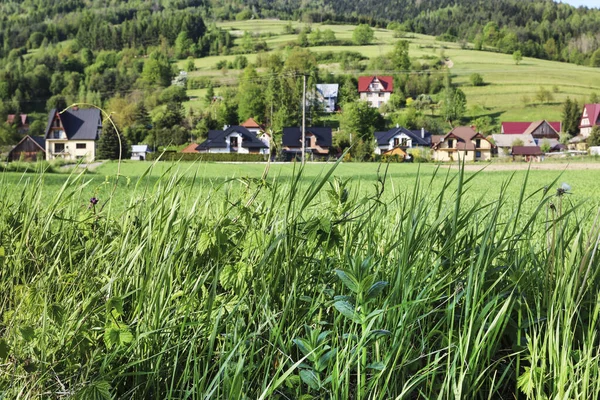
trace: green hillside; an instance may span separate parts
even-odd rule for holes
[[[410,42],[410,56],[413,61],[431,63],[443,56],[448,59],[453,80],[467,94],[468,117],[475,118],[485,115],[493,117],[496,122],[508,120],[525,121],[541,119],[561,120],[562,103],[567,97],[583,102],[594,93],[600,93],[600,69],[553,61],[530,58],[524,58],[517,66],[511,55],[462,48],[456,43],[439,41],[431,35],[408,34],[401,39]],[[264,37],[270,52],[285,52],[285,45],[292,43],[299,38],[297,34],[285,34],[284,29],[289,23],[285,21],[262,20],[258,21],[226,22],[218,26],[227,30],[234,36],[241,36],[245,31]],[[350,51],[358,52],[370,59],[389,53],[398,39],[394,37],[394,32],[386,29],[375,29],[375,42],[364,46],[328,46],[308,47],[313,53]],[[227,70],[225,74],[215,66],[221,61],[233,61],[236,55],[198,58],[194,60],[197,70],[189,73],[189,77],[206,77],[214,81],[216,86],[235,85],[241,70]],[[343,25],[310,24],[312,29],[333,30],[338,40],[350,40],[355,26]],[[372,70],[343,72],[338,63],[322,63],[319,67],[334,74],[347,73],[358,75],[391,72]],[[192,99],[186,103],[186,107],[202,108],[202,100],[206,89],[188,90]],[[553,100],[545,103],[535,99],[540,86],[552,92]],[[470,76],[478,72],[483,78],[486,85],[477,87],[471,85]],[[245,54],[250,63],[255,62],[257,53]],[[185,68],[187,61],[181,61],[176,64],[181,69]],[[294,23],[293,27],[299,30],[307,24]],[[436,70],[430,73],[443,73]],[[370,64],[367,59],[363,64]]]

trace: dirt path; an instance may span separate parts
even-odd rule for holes
[[[481,170],[488,171],[517,171],[530,169],[533,170],[553,170],[560,171],[564,170],[568,171],[583,170],[600,170],[600,163],[535,163],[526,163],[489,164],[477,164],[465,165],[465,171],[477,171]],[[447,165],[450,168],[458,168],[458,164]]]

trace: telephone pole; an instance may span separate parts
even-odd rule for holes
[[[303,166],[305,162],[306,141],[305,143],[305,125],[306,103],[306,76],[304,73],[303,78],[303,86],[302,109],[302,149],[301,162]]]

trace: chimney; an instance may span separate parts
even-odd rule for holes
[[[396,127],[397,128],[399,128],[399,124],[397,122]]]
[[[423,127],[421,129],[421,138],[424,139],[425,137],[425,131]]]
[[[73,106],[72,109],[73,111],[77,111],[78,110],[78,106]]]
[[[223,126],[223,130],[227,130],[229,127],[230,126],[226,124]]]

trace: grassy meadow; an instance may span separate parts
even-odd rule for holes
[[[600,398],[600,376],[597,328],[600,309],[598,184],[596,171],[469,172],[430,165],[407,165],[343,164],[276,165],[264,174],[265,165],[178,163],[106,163],[92,173],[2,173],[0,183],[5,195],[0,208],[0,398],[38,398],[301,399]],[[559,189],[564,181],[572,187],[566,194]]]
[[[455,82],[459,84],[467,96],[468,115],[472,117],[491,116],[498,121],[529,121],[542,119],[561,120],[561,103],[568,97],[582,102],[593,93],[600,93],[600,69],[525,57],[519,65],[515,65],[511,55],[463,49],[457,43],[441,42],[431,36],[409,33],[402,39],[410,41],[410,58],[430,64],[432,58],[439,58],[442,54],[453,62],[451,70]],[[297,35],[284,34],[284,27],[290,22],[273,20],[218,22],[219,27],[229,30],[234,36],[240,36],[246,31],[262,35],[271,51],[277,51],[296,39]],[[322,46],[309,48],[315,52],[334,51],[355,51],[371,58],[389,53],[397,39],[393,37],[393,32],[385,29],[375,29],[375,43],[364,46]],[[208,76],[221,85],[235,84],[241,71],[235,70],[219,71],[215,67],[219,60],[233,61],[234,55],[198,58],[194,61],[198,71],[191,72],[189,76]],[[329,25],[312,23],[312,29],[330,29],[334,31],[338,40],[351,40],[354,25]],[[186,107],[202,108],[204,91],[190,91],[191,100],[186,103]],[[548,103],[540,103],[535,99],[536,93],[541,86],[553,92],[554,100]],[[486,85],[479,87],[471,86],[469,76],[476,72],[483,76]],[[348,73],[340,70],[339,64],[320,64],[321,69],[335,73]],[[257,54],[247,54],[248,62],[254,62]],[[292,27],[302,28],[304,24],[292,21]],[[178,62],[178,67],[184,69],[186,60]],[[530,98],[528,102],[523,102],[523,96]],[[378,72],[366,70],[364,74]]]

